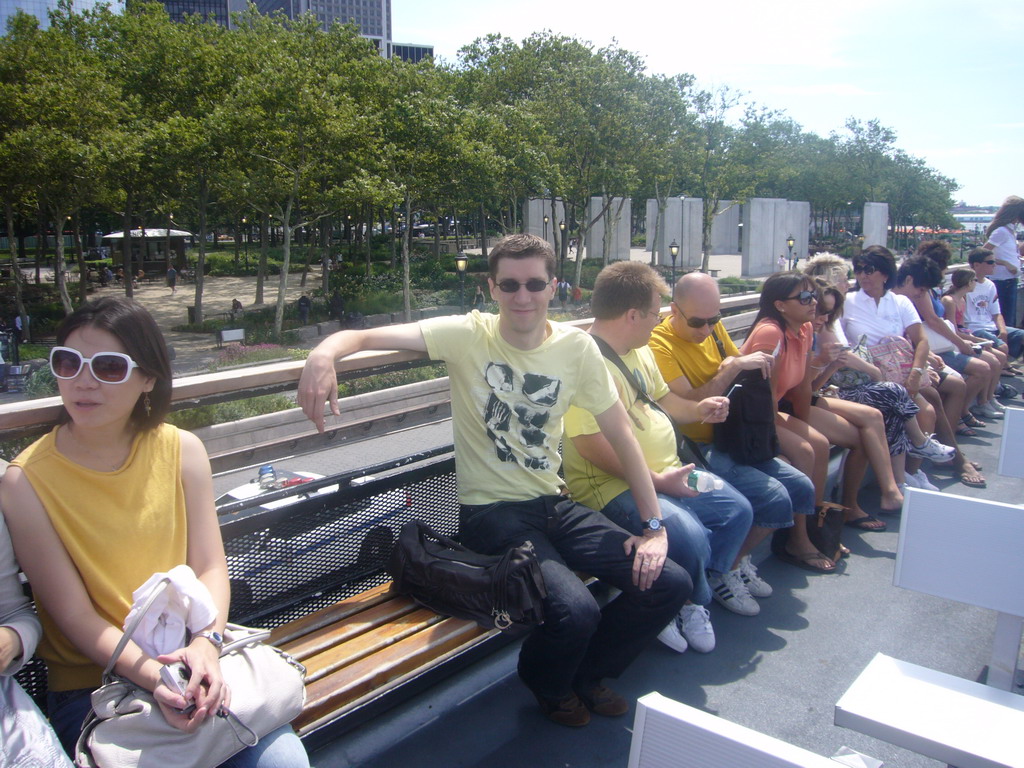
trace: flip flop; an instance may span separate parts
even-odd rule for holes
[[[818,566],[812,565],[810,561],[815,560],[831,560],[819,552],[812,552],[801,555],[794,555],[783,549],[772,553],[784,562],[815,573],[821,573],[828,574],[833,573],[837,570],[834,564],[832,568],[825,568]]]
[[[844,525],[853,528],[865,531],[874,532],[886,531],[887,525],[885,522],[871,515],[866,516],[853,519],[845,522]]]
[[[976,488],[987,488],[987,483],[983,477],[974,470],[974,474],[977,479],[969,477],[971,470],[967,468],[963,468],[959,474],[959,479],[961,483],[969,487]]]

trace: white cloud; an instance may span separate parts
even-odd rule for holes
[[[785,85],[773,86],[765,89],[765,93],[787,96],[829,96],[852,97],[879,97],[880,92],[868,90],[859,86],[846,83],[821,83],[819,84],[795,85]]]

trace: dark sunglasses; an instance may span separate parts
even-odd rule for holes
[[[704,327],[705,325],[713,327],[718,324],[722,317],[720,313],[707,318],[693,317],[687,317],[680,309],[680,314],[686,321],[688,326],[694,329],[698,329]]]
[[[808,290],[804,290],[793,296],[785,298],[784,301],[796,300],[802,305],[808,305],[817,300],[815,292]]]
[[[543,291],[550,285],[550,282],[539,278],[531,278],[524,283],[511,279],[505,279],[495,284],[502,292],[512,294],[518,292],[520,288],[525,286],[529,292],[536,293]]]
[[[68,347],[56,346],[51,349],[49,361],[52,373],[56,378],[68,380],[76,378],[82,370],[85,364],[88,364],[94,378],[102,383],[119,384],[127,381],[133,369],[140,367],[128,355],[116,352],[102,352],[94,355],[90,358],[84,358],[79,351]]]
[[[878,271],[877,268],[872,265],[868,264],[869,265],[860,265],[854,267],[854,274],[862,274],[870,276],[871,275]]]
[[[993,260],[985,260],[983,263],[990,265],[994,265],[996,262]]]

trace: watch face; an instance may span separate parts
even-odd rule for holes
[[[657,518],[652,518],[644,523],[644,527],[649,530],[656,531],[660,530],[662,526],[661,520]]]

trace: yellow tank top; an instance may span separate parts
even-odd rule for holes
[[[187,534],[184,493],[181,480],[180,439],[177,428],[165,424],[137,435],[127,461],[117,471],[103,472],[85,468],[62,455],[55,446],[58,427],[23,451],[12,464],[22,467],[80,575],[97,613],[120,630],[132,603],[132,593],[152,575],[186,562]],[[77,650],[60,631],[48,612],[36,601],[44,633],[37,652],[47,663],[50,690],[59,691],[99,686],[103,669]]]

